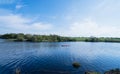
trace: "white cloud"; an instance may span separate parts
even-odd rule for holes
[[[32,26],[28,28],[30,29],[33,30],[48,30],[52,28],[52,25],[48,24],[44,24],[40,22],[37,22],[30,25]]]
[[[0,15],[4,15],[12,13],[12,11],[11,10],[7,10],[3,8],[0,8]]]
[[[9,15],[4,15],[0,16],[0,27],[2,28],[6,28],[4,30],[5,32],[7,28],[9,31],[10,32],[16,32],[31,33],[38,33],[36,32],[40,33],[42,31],[49,30],[53,27],[52,26],[51,24],[45,24],[41,22],[35,22],[31,20],[33,19],[26,18],[21,15],[7,14]]]
[[[120,27],[110,26],[102,24],[104,25],[100,26],[100,24],[98,24],[94,21],[88,18],[88,19],[83,20],[85,21],[79,22],[75,22],[72,24],[71,25],[69,31],[70,34],[73,34],[73,36],[110,36],[114,37],[112,36],[116,37],[120,37],[119,34],[120,36],[120,28],[119,30]]]
[[[22,5],[16,5],[16,9],[19,9],[23,7]]]
[[[14,7],[17,9],[20,9],[26,6],[27,5],[18,4]]]

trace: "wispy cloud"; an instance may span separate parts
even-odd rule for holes
[[[43,23],[39,21],[35,22],[36,21],[32,21],[32,19],[21,16],[23,15],[13,14],[9,14],[5,15],[0,15],[0,26],[1,28],[5,28],[4,31],[8,29],[9,29],[9,32],[16,32],[31,33],[40,33],[46,30],[48,30],[52,29],[52,25],[47,23]]]
[[[21,9],[22,8],[27,6],[22,0],[18,0],[20,1],[17,1],[15,8],[17,10]]]
[[[110,26],[104,25],[106,26],[102,26],[96,22],[89,18],[86,18],[88,19],[84,19],[83,21],[78,22],[74,22],[74,23],[70,25],[69,31],[72,35],[73,33],[73,36],[111,36],[118,37],[120,35],[119,31],[120,33],[120,28],[119,30],[120,27]]]
[[[17,9],[17,10],[22,8],[26,6],[27,5],[17,4],[15,8]]]

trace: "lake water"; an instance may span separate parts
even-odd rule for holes
[[[85,71],[98,71],[102,73],[107,70],[115,68],[120,68],[120,43],[109,43],[97,42],[93,43],[89,42],[43,42],[39,43],[25,42],[9,42],[2,40],[0,40],[0,74],[15,74],[15,72],[16,68],[21,70],[21,74],[84,74]],[[81,65],[81,67],[77,69],[72,66],[73,61],[74,62],[79,62]]]

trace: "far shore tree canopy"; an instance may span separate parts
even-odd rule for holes
[[[98,37],[100,38],[96,37],[65,37],[52,34],[54,35],[50,34],[52,35],[35,35],[29,34],[17,33],[19,34],[13,33],[8,33],[10,34],[6,34],[0,35],[0,38],[4,39],[8,39],[14,41],[21,41],[36,42],[62,42],[73,41],[77,41],[92,42],[120,42],[120,38],[105,37]]]

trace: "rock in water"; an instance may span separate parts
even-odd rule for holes
[[[80,67],[80,63],[76,62],[75,62],[72,64],[74,68],[79,68]]]

